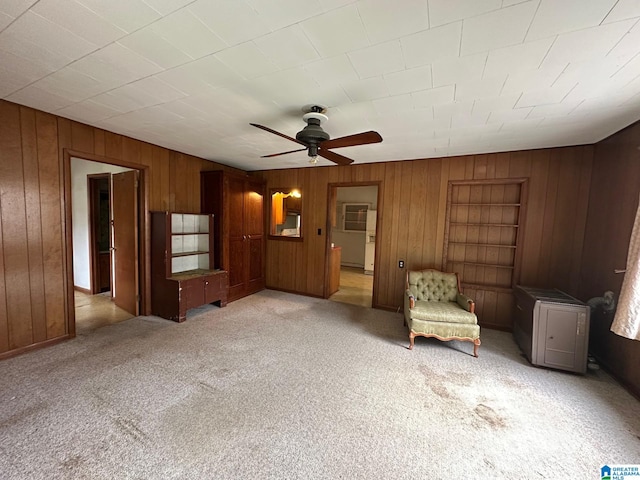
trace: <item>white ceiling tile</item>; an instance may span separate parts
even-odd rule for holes
[[[176,100],[185,97],[184,93],[174,88],[160,79],[153,76],[151,76],[131,83],[126,86],[135,91],[139,91],[143,94],[152,96],[159,100],[159,102],[164,103]]]
[[[382,77],[371,78],[352,82],[343,85],[344,90],[353,102],[361,102],[385,97],[389,95],[387,85]]]
[[[473,101],[454,102],[448,102],[450,103],[437,104],[433,106],[434,116],[434,120],[443,120],[450,119],[457,115],[463,115],[472,116]],[[486,118],[484,114],[477,114],[476,117]]]
[[[502,3],[502,7],[505,8],[509,6],[517,4],[522,3],[529,0],[503,0]]]
[[[501,8],[502,4],[501,0],[459,0],[455,1],[445,0],[429,0],[430,23],[432,27],[450,23],[459,20],[472,17]]]
[[[582,102],[578,101],[564,101],[559,103],[548,105],[540,105],[534,106],[530,114],[529,113],[529,118],[546,117],[561,116],[565,116],[569,114]]]
[[[337,9],[356,2],[358,0],[320,0],[320,4],[321,4],[324,11],[329,11]]]
[[[41,0],[31,8],[31,11],[64,28],[74,33],[89,42],[99,47],[101,47],[122,37],[127,33],[81,4],[75,1],[69,1],[68,9],[61,9],[59,0]]]
[[[305,65],[305,69],[315,80],[318,84],[327,87],[334,86],[346,83],[357,81],[359,78],[351,62],[347,56],[343,54],[333,57],[327,58]]]
[[[152,24],[149,28],[158,35],[190,57],[196,59],[216,52],[226,47],[225,42],[217,35],[213,32],[193,13],[189,9],[185,8],[175,12]]]
[[[542,66],[558,63],[566,64],[572,62],[579,62],[604,57],[620,40],[629,30],[635,22],[633,19],[581,30],[580,31],[559,35],[547,55]]]
[[[537,69],[541,64],[549,49],[556,38],[552,37],[503,48],[490,51],[487,60],[484,72],[484,77],[506,74],[526,69]]]
[[[404,69],[404,60],[402,54],[402,50],[399,41],[395,40],[393,41],[369,47],[349,53],[348,55],[356,71],[361,78],[368,78],[400,71]]]
[[[529,41],[599,25],[615,4],[617,0],[601,0],[595,1],[573,0],[542,0],[525,40]]]
[[[630,60],[638,54],[640,50],[640,20],[630,31],[626,33],[607,55],[609,57],[618,57],[625,60]]]
[[[211,91],[213,87],[203,78],[198,75],[190,64],[186,64],[158,73],[155,77],[165,82],[177,90],[189,95],[195,95]]]
[[[619,0],[614,7],[609,13],[605,19],[603,23],[609,23],[617,21],[636,17],[640,17],[640,0]]]
[[[502,90],[502,94],[520,93],[532,90],[549,87],[556,81],[565,68],[565,65],[552,65],[547,67],[538,69],[522,70],[516,73],[509,74]]]
[[[415,108],[429,108],[435,105],[450,103],[454,101],[454,88],[453,84],[448,86],[434,88],[412,93],[411,95],[414,103]]]
[[[0,69],[0,98],[3,98],[19,90],[28,84],[28,82],[24,82],[18,77],[5,70]]]
[[[118,43],[124,46],[164,68],[171,68],[184,63],[189,62],[192,58],[169,42],[163,38],[155,31],[150,27],[145,27],[119,40]]]
[[[369,41],[357,9],[355,5],[349,5],[342,8],[325,13],[304,21],[301,25],[307,36],[322,57],[329,57],[362,48],[369,45]]]
[[[462,22],[452,24],[435,28],[422,32],[404,37],[401,40],[405,61],[408,68],[425,65],[437,61],[458,56],[462,29]]]
[[[249,79],[269,74],[279,70],[278,66],[268,59],[262,51],[252,42],[247,42],[236,46],[227,48],[215,54],[215,57],[238,73],[243,77]]]
[[[30,85],[6,97],[7,100],[49,112],[51,112],[67,106],[73,103],[73,101],[55,94],[41,89],[34,85]]]
[[[8,81],[8,75],[15,80],[12,83],[19,87],[25,86],[43,77],[48,74],[54,71],[39,63],[33,62],[28,59],[0,49],[0,73],[5,74],[5,81]]]
[[[331,121],[333,121],[334,116],[341,116],[347,119],[352,118],[356,118],[365,119],[370,117],[374,117],[377,115],[377,111],[373,105],[372,101],[349,103],[338,107],[331,112],[332,117]]]
[[[295,67],[319,59],[318,53],[309,41],[299,25],[293,25],[272,33],[265,35],[254,40],[255,45],[266,55],[269,60],[283,69]]]
[[[453,84],[457,82],[479,80],[482,76],[487,56],[486,52],[479,54],[462,57],[453,57],[455,58],[435,62],[432,66],[433,83],[435,87]]]
[[[152,8],[163,16],[165,16],[193,2],[193,0],[143,0],[145,4],[146,4]]]
[[[478,113],[482,112],[486,113],[498,111],[511,110],[515,105],[520,97],[520,93],[516,94],[508,94],[492,97],[487,97],[474,100],[473,112]]]
[[[571,90],[574,86],[566,85],[559,87],[550,87],[527,91],[521,96],[516,105],[517,108],[550,104],[555,104],[561,102]]]
[[[399,8],[389,8],[389,0],[362,0],[357,3],[357,7],[371,42],[375,44],[403,37],[429,28],[428,0],[404,0]]]
[[[0,33],[0,51],[11,54],[16,58],[20,58],[36,65],[40,65],[46,70],[51,72],[63,67],[73,60],[66,55],[57,51],[54,44],[49,44],[45,46],[41,44],[37,44],[20,37],[19,35],[13,35],[9,32],[11,26]]]
[[[487,123],[508,123],[525,119],[529,114],[533,107],[528,107],[524,108],[521,108],[505,110],[499,110],[491,111],[488,120],[487,118]]]
[[[398,95],[433,88],[431,69],[431,65],[426,66],[403,70],[398,72],[383,75],[389,90],[390,95]]]
[[[132,32],[147,25],[161,17],[160,14],[146,4],[141,0],[111,0],[107,1],[101,0],[76,0],[80,3],[108,21],[127,32]]]
[[[155,104],[151,96],[138,96],[137,91],[133,92],[125,86],[96,96],[90,99],[91,101],[108,109],[117,111],[121,113],[125,113],[143,108],[143,107]]]
[[[524,39],[529,26],[538,6],[538,0],[523,3],[468,19],[463,22],[463,29],[461,49],[461,55],[467,55],[521,43]]]
[[[257,78],[246,84],[243,88],[250,96],[260,98],[268,102],[287,102],[293,97],[297,98],[311,96],[313,92],[318,90],[318,85],[310,74],[302,68],[298,67],[293,69],[278,71],[268,75]],[[308,101],[298,105],[298,109],[307,103],[314,103],[313,99],[309,97]]]
[[[413,110],[413,101],[410,94],[406,94],[400,95],[373,100],[372,102],[377,111],[382,115],[399,113]]]
[[[12,45],[16,42],[27,42],[41,51],[42,55],[48,55],[54,50],[56,57],[62,57],[67,59],[67,63],[83,56],[96,49],[96,46],[62,27],[29,10],[14,22],[0,34],[0,48],[12,52]],[[38,53],[26,57],[37,61]]]
[[[229,46],[235,45],[258,37],[271,31],[264,18],[243,0],[219,0],[215,2],[208,0],[199,0],[186,7]]]
[[[616,84],[621,84],[625,85],[635,79],[640,75],[640,54],[634,57],[633,59],[628,62],[612,76],[612,79],[616,81]]]
[[[0,12],[5,14],[13,18],[16,18],[29,9],[38,0],[3,0],[0,4]]]
[[[126,84],[133,81],[153,74],[160,71],[160,67],[134,52],[117,43],[113,43],[106,47],[71,64],[68,68],[93,78],[101,83],[105,90]]]
[[[78,102],[91,97],[104,91],[102,84],[91,76],[82,74],[69,68],[64,68],[34,83],[34,85],[43,90],[70,100],[74,102]]]
[[[7,14],[0,12],[0,32],[3,30],[15,20],[15,18]]]
[[[480,99],[486,97],[490,97],[490,98],[499,96],[506,79],[506,75],[501,77],[495,77],[478,80],[456,82],[455,99],[459,101],[464,100],[471,100]]]
[[[232,70],[219,60],[213,56],[208,56],[182,66],[186,69],[181,72],[190,74],[202,79],[207,83],[213,87],[226,87],[242,81],[242,77]]]
[[[73,104],[64,108],[54,111],[57,115],[86,123],[94,123],[111,117],[119,114],[121,112],[118,111],[92,101],[93,100],[85,100],[85,101]]]
[[[485,113],[474,113],[471,111],[452,115],[451,122],[451,129],[466,129],[469,127],[480,126],[484,126],[487,122],[489,114]]]
[[[247,0],[247,2],[264,20],[273,32],[287,26],[295,24],[323,12],[323,8],[318,0],[307,0],[303,1],[295,0],[271,0],[267,2],[263,0]]]

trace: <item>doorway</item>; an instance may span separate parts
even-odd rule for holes
[[[140,207],[145,202],[140,202],[141,192],[139,178],[142,172],[136,169],[119,166],[104,162],[88,160],[74,156],[69,158],[69,193],[71,208],[71,236],[67,244],[73,275],[70,283],[73,289],[73,295],[69,295],[69,333],[87,334],[100,327],[119,322],[139,315],[141,310],[140,299],[140,238],[141,220]]]
[[[89,199],[89,235],[90,275],[91,295],[110,292],[112,280],[111,267],[111,173],[105,174],[91,174],[87,175]]]
[[[328,231],[327,282],[325,287],[326,297],[333,301],[369,307],[375,306],[375,289],[376,271],[375,266],[379,203],[379,182],[367,183],[331,184],[329,188],[328,215]]]

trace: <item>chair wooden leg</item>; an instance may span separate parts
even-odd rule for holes
[[[411,330],[409,335],[410,343],[409,350],[412,350],[414,346],[414,341],[415,335]]]
[[[474,357],[478,358],[478,350],[481,343],[480,339],[479,338],[475,340],[474,341]]]

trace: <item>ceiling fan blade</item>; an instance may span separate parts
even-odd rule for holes
[[[298,152],[306,151],[308,149],[306,148],[302,149],[300,149],[284,152],[274,154],[266,155],[261,156],[261,158],[267,158],[276,157],[282,155]]]
[[[351,159],[336,153],[325,149],[318,149],[318,155],[339,165],[345,166],[353,163],[353,160]]]
[[[271,133],[287,139],[300,144],[306,146],[305,144],[301,142],[296,139],[276,131],[268,127],[253,123],[249,124],[253,126]]]
[[[320,146],[325,149],[330,148],[338,148],[362,145],[382,142],[382,137],[376,131],[370,131],[337,138],[321,142]]]

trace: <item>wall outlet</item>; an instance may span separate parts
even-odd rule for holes
[[[400,269],[404,268],[404,260],[399,260],[398,264],[399,268],[402,268]]]

